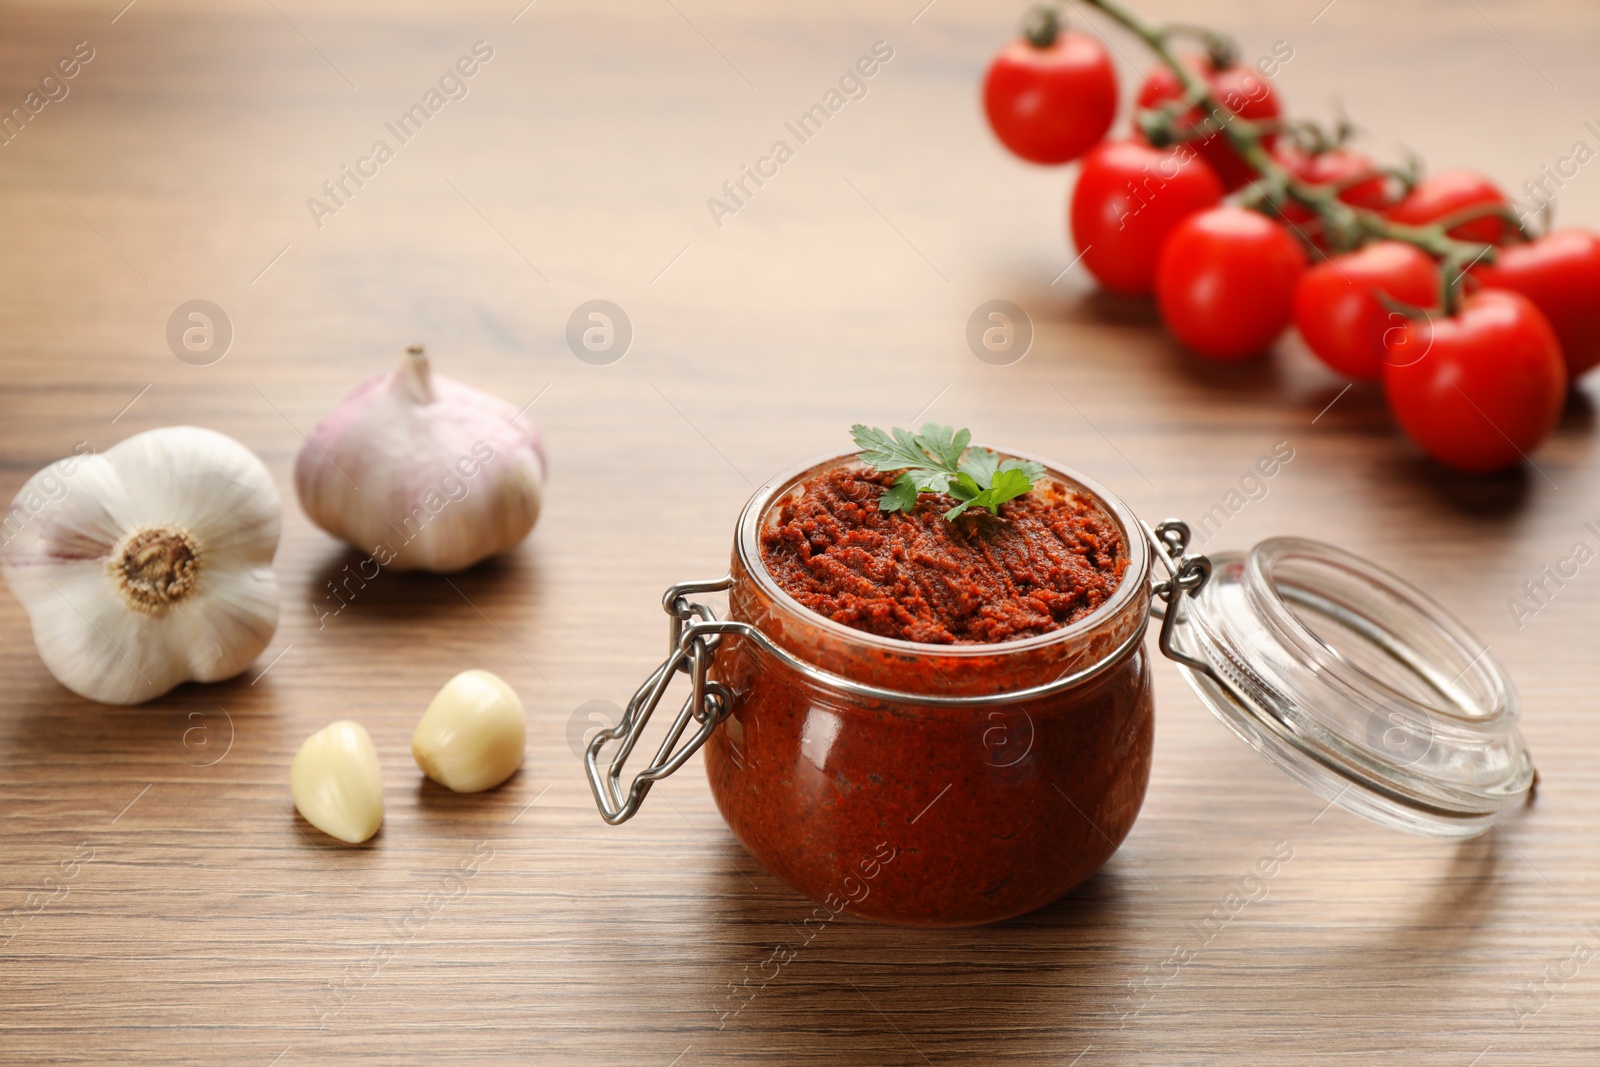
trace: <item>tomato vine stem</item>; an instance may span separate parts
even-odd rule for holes
[[[1041,50],[1050,48],[1058,38],[1061,27],[1060,12],[1055,6],[1041,5],[1030,10],[1024,22],[1022,30],[1024,37],[1036,48]]]
[[[1462,218],[1451,218],[1420,226],[1397,223],[1377,212],[1347,204],[1339,199],[1340,187],[1307,182],[1297,177],[1267,151],[1262,138],[1276,126],[1238,116],[1215,97],[1207,83],[1177,58],[1171,46],[1172,36],[1201,36],[1189,25],[1159,26],[1150,24],[1115,0],[1081,0],[1141,39],[1173,73],[1185,90],[1184,103],[1200,109],[1208,117],[1198,126],[1181,131],[1180,141],[1213,134],[1206,121],[1213,122],[1237,153],[1256,171],[1256,202],[1265,201],[1281,219],[1285,201],[1297,202],[1315,213],[1336,246],[1358,247],[1376,238],[1410,243],[1440,261],[1441,295],[1445,314],[1453,314],[1459,306],[1461,282],[1469,265],[1494,262],[1495,245],[1450,238],[1449,230],[1461,224]],[[1294,226],[1300,240],[1311,246],[1309,239]],[[1205,41],[1217,36],[1206,31]]]

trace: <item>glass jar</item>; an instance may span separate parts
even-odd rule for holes
[[[1059,469],[1050,475],[1098,501],[1117,525],[1129,559],[1121,582],[1101,608],[1075,624],[1031,638],[994,644],[932,645],[880,637],[833,621],[797,603],[769,576],[761,555],[762,531],[808,481],[855,459],[842,455],[788,475],[759,490],[739,520],[729,591],[729,616],[758,630],[790,656],[780,658],[761,643],[733,636],[711,670],[733,695],[728,718],[706,743],[706,768],[720,812],[748,851],[787,883],[816,900],[843,900],[854,914],[897,923],[960,925],[994,921],[1033,910],[1061,896],[1100,868],[1129,832],[1141,806],[1149,777],[1153,732],[1151,668],[1142,640],[1148,617],[1149,548],[1132,514],[1098,487]]]
[[[958,926],[997,921],[1044,906],[1092,875],[1120,845],[1138,815],[1149,779],[1153,728],[1151,672],[1144,639],[1151,616],[1162,619],[1158,648],[1181,665],[1206,705],[1241,738],[1318,795],[1383,824],[1430,836],[1470,837],[1528,794],[1535,775],[1518,731],[1515,694],[1498,661],[1438,605],[1393,575],[1336,548],[1300,539],[1269,539],[1245,555],[1188,556],[1188,527],[1174,519],[1149,528],[1108,491],[1076,472],[1044,462],[1048,476],[1093,501],[1118,527],[1129,564],[1112,595],[1085,618],[1040,636],[994,644],[931,645],[881,637],[846,626],[805,608],[780,588],[762,562],[761,539],[783,502],[816,476],[858,460],[847,453],[798,467],[762,485],[740,515],[729,576],[669,588],[670,654],[630,701],[620,724],[595,736],[586,753],[587,772],[602,816],[614,824],[631,818],[654,782],[674,772],[702,745],[713,797],[736,837],[772,872],[831,911],[907,925]],[[653,711],[679,673],[692,687],[650,766],[622,790],[621,772]],[[690,596],[725,588],[730,596],[727,620]],[[602,753],[613,740],[621,742],[602,770]]]

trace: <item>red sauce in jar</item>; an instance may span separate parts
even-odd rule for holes
[[[800,496],[787,498],[762,536],[762,562],[783,590],[804,606],[836,622],[884,637],[929,644],[995,643],[1040,635],[1067,626],[1097,609],[1117,587],[1129,561],[1117,526],[1098,505],[1055,481],[1043,481],[1027,494],[1001,505],[999,518],[977,509],[949,522],[942,515],[957,502],[946,496],[925,496],[911,514],[881,511],[877,502],[896,476],[856,466],[831,469],[803,486]]]
[[[1149,780],[1154,722],[1149,657],[1140,639],[1148,617],[1147,558],[1132,514],[1102,495],[1054,474],[993,516],[942,518],[953,502],[929,496],[909,515],[882,513],[877,501],[890,479],[843,455],[768,483],[741,515],[731,566],[729,618],[749,624],[819,677],[768,652],[758,643],[731,633],[718,648],[709,672],[728,694],[730,712],[704,745],[706,769],[717,805],[738,839],[766,868],[819,903],[811,919],[824,923],[842,911],[883,922],[944,927],[991,922],[1037,909],[1071,890],[1102,866],[1133,827]],[[1033,696],[985,704],[978,700],[1053,684],[1091,669],[1083,680]],[[853,693],[830,679],[893,691],[894,697]]]

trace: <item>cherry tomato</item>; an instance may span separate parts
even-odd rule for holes
[[[1449,467],[1472,473],[1487,473],[1509,468],[1545,441],[1559,418],[1566,392],[1566,369],[1554,330],[1534,304],[1521,294],[1502,290],[1485,290],[1467,296],[1454,317],[1412,320],[1390,338],[1391,355],[1382,375],[1390,405],[1403,430],[1426,452]]]
[[[1378,241],[1349,254],[1336,256],[1309,269],[1299,283],[1294,297],[1294,321],[1308,347],[1332,369],[1351,378],[1371,380],[1379,378],[1386,355],[1385,335],[1406,325],[1405,317],[1384,307],[1374,294],[1380,290],[1397,301],[1419,308],[1431,308],[1438,300],[1438,272],[1434,260],[1414,246],[1396,241]]]
[[[1530,243],[1511,245],[1499,251],[1494,263],[1477,266],[1472,273],[1486,288],[1516,291],[1530,299],[1548,318],[1560,342],[1570,380],[1600,364],[1600,236],[1578,229],[1559,230]]]
[[[1411,225],[1423,225],[1437,221],[1471,208],[1489,205],[1507,206],[1507,197],[1495,184],[1481,174],[1465,170],[1441,171],[1420,181],[1402,201],[1390,210],[1389,217],[1394,221]],[[1448,235],[1460,240],[1499,244],[1510,236],[1512,228],[1502,217],[1491,215],[1452,228]]]
[[[1172,233],[1161,252],[1156,275],[1156,300],[1167,326],[1182,343],[1202,356],[1224,361],[1241,360],[1265,350],[1290,322],[1295,290],[1307,262],[1302,248],[1282,225],[1256,212],[1233,206],[1219,206],[1187,218]]]
[[[984,106],[991,126],[1003,144],[1022,159],[1041,164],[1060,164],[1077,158],[1103,138],[1116,114],[1118,89],[1113,65],[1098,39],[1076,31],[1054,32],[1049,44],[1040,46],[1027,36],[1012,43],[992,62],[984,86]]]
[[[1224,193],[1220,182],[1194,149],[1184,144],[1161,150],[1130,141],[1105,142],[1086,155],[1070,201],[1070,233],[1085,265],[1105,288],[1128,295],[1146,295],[1153,289],[1156,264],[1164,240],[1185,217],[1219,203]]]
[[[1273,149],[1273,156],[1296,177],[1308,183],[1343,187],[1337,198],[1351,206],[1382,212],[1392,206],[1394,201],[1387,176],[1381,174],[1368,156],[1347,149],[1337,148],[1314,154],[1306,153],[1294,145],[1281,143]],[[1313,218],[1312,210],[1292,201],[1284,207],[1283,216],[1297,225]]]
[[[1239,64],[1217,69],[1207,56],[1187,56],[1183,61],[1189,69],[1206,81],[1214,98],[1232,114],[1251,120],[1270,120],[1280,117],[1280,104],[1269,82],[1249,66]],[[1249,183],[1257,172],[1241,158],[1219,129],[1196,145],[1223,183],[1225,190],[1232,191]],[[1176,74],[1164,65],[1151,70],[1141,88],[1136,101],[1142,110],[1184,97],[1183,86]],[[1194,126],[1207,118],[1197,107],[1182,120]],[[1276,136],[1269,133],[1262,138],[1262,145],[1271,150]],[[1226,116],[1213,120],[1218,123]]]

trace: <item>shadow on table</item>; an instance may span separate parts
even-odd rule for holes
[[[704,978],[713,993],[707,1051],[806,1049],[805,1057],[778,1055],[778,1062],[925,1063],[927,1058],[979,1062],[990,1057],[1007,1031],[1027,1032],[1029,1056],[1052,1054],[1068,1064],[1089,1044],[1083,1033],[1117,1029],[1117,995],[1136,967],[1126,946],[1145,885],[1132,867],[1114,857],[1098,874],[1060,900],[1031,914],[990,926],[949,929],[920,929],[886,926],[847,916],[802,927],[817,907],[764,870],[730,841],[729,862],[709,876],[729,936],[704,943]]]
[[[515,551],[491,558],[457,573],[439,574],[416,570],[402,571],[380,566],[370,555],[346,546],[332,549],[301,589],[286,590],[286,599],[294,598],[307,607],[315,629],[329,630],[353,619],[368,623],[380,620],[398,625],[424,619],[431,625],[448,625],[462,618],[483,622],[475,601],[476,590],[515,591],[518,601],[539,601],[539,569],[530,559]]]
[[[1499,876],[1505,841],[1498,830],[1491,830],[1486,834],[1457,844],[1448,866],[1413,907],[1402,908],[1408,921],[1399,921],[1383,929],[1382,943],[1392,949],[1417,949],[1430,967],[1441,957],[1469,946],[1471,939],[1440,937],[1440,931],[1453,926],[1474,929],[1486,926],[1506,881]],[[1374,946],[1364,945],[1350,950],[1349,968],[1359,967],[1361,958]]]
[[[1469,958],[1482,944],[1471,932],[1490,927],[1503,890],[1502,843],[1494,832],[1453,846],[1446,866],[1427,882],[1398,880],[1406,894],[1376,903],[1372,922],[1349,927],[1254,926],[1250,935],[1210,951],[1154,1002],[1135,1001],[1130,991],[1139,977],[1156,973],[1167,953],[1166,933],[1141,928],[1152,890],[1132,866],[1114,857],[1095,877],[1046,909],[993,926],[943,930],[896,929],[843,916],[808,934],[799,928],[815,907],[762,869],[730,842],[726,862],[709,875],[708,897],[718,900],[715,932],[697,947],[696,985],[712,990],[710,1029],[697,1044],[709,1055],[743,1056],[754,1050],[790,1051],[778,1061],[863,1064],[991,1061],[1011,1038],[1026,1043],[1028,1059],[1069,1064],[1091,1046],[1097,1056],[1147,1056],[1161,1047],[1180,1053],[1203,1017],[1251,1019],[1262,1013],[1311,1025],[1318,1007],[1286,996],[1281,1003],[1263,977],[1288,960],[1316,970],[1320,984],[1361,1002],[1368,1019],[1397,1018],[1415,1007],[1393,999],[1392,987],[1428,988],[1453,959]],[[1374,982],[1374,967],[1381,967],[1385,981]]]
[[[1527,461],[1509,470],[1493,474],[1468,474],[1450,469],[1426,456],[1407,442],[1397,439],[1395,449],[1377,461],[1374,476],[1406,487],[1414,500],[1430,500],[1461,518],[1497,523],[1505,529],[1505,540],[1514,540],[1514,527],[1504,522],[1523,510],[1535,485],[1544,481],[1545,475]]]
[[[1556,430],[1557,434],[1588,434],[1594,431],[1597,419],[1596,406],[1593,396],[1582,387],[1575,385],[1569,388],[1566,403]]]
[[[1128,334],[1129,352],[1137,352],[1145,374],[1158,374],[1164,378],[1182,381],[1205,393],[1263,403],[1281,403],[1288,396],[1289,384],[1294,376],[1282,354],[1272,350],[1241,361],[1220,361],[1203,358],[1185,349],[1165,328],[1152,298],[1123,296],[1094,288],[1067,302],[1036,301],[1040,321],[1070,328],[1083,323],[1115,328]],[[1064,353],[1050,353],[1046,358],[1068,358]]]
[[[1067,321],[1089,321],[1118,325],[1139,326],[1162,329],[1162,320],[1153,297],[1126,296],[1095,288],[1085,293],[1076,301],[1063,307],[1064,314],[1059,317]]]

